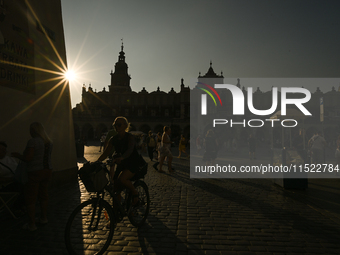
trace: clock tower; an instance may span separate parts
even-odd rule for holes
[[[130,81],[131,77],[128,73],[128,66],[125,61],[125,54],[123,50],[124,49],[123,42],[122,43],[121,50],[119,54],[118,61],[115,65],[115,69],[114,73],[111,69],[111,83],[109,86],[109,92],[117,93],[126,92],[131,92]]]

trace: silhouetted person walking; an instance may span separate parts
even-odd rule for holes
[[[256,159],[256,140],[254,136],[252,135],[254,134],[250,134],[249,137],[248,141],[249,151],[249,158],[252,159]]]
[[[152,131],[149,131],[148,136],[146,139],[146,143],[147,147],[148,155],[151,161],[153,160],[153,156],[156,146],[157,145],[156,140],[152,133]]]
[[[35,122],[30,125],[30,133],[32,138],[28,142],[23,155],[16,153],[12,153],[12,156],[16,157],[26,162],[27,162],[28,182],[24,187],[26,208],[29,218],[29,222],[22,227],[27,230],[32,231],[37,230],[35,217],[36,209],[36,200],[39,199],[41,210],[41,214],[38,222],[45,225],[48,221],[47,217],[48,197],[48,186],[51,176],[52,171],[51,160],[51,154],[53,145],[51,140],[46,133],[44,128],[41,123]]]

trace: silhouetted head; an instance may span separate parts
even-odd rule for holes
[[[114,122],[113,125],[118,133],[123,131],[128,132],[130,128],[130,125],[128,121],[125,117],[121,116],[119,117],[117,117]]]
[[[163,132],[169,134],[171,133],[171,128],[168,126],[164,126],[163,128]]]
[[[33,122],[30,126],[30,133],[33,138],[36,137],[41,137],[44,141],[45,145],[47,143],[51,143],[51,140],[48,135],[47,135],[43,126],[40,122]]]

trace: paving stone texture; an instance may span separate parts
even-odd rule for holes
[[[160,174],[152,168],[153,162],[149,162],[148,173],[145,180],[149,188],[151,202],[150,213],[144,226],[137,230],[126,217],[116,228],[113,240],[106,253],[111,255],[128,254],[233,254],[241,255],[254,254],[340,254],[340,179],[310,179],[308,190],[286,190],[267,179],[189,179],[189,159],[177,159],[178,151],[174,148],[174,166],[176,170],[173,174]],[[63,238],[65,225],[69,215],[76,206],[90,197],[80,181],[50,190],[49,224],[39,226],[36,232],[25,232],[21,227],[28,219],[24,216],[15,221],[9,214],[1,213],[0,232],[0,254],[67,254]],[[85,158],[90,161],[95,161],[100,154],[98,146],[87,146],[85,150]],[[147,161],[146,153],[142,153]]]

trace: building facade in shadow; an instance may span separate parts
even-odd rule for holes
[[[149,129],[155,132],[161,132],[164,125],[172,126],[172,138],[179,138],[181,134],[194,138],[198,135],[204,135],[206,131],[212,128],[212,123],[202,123],[190,126],[190,117],[194,118],[199,111],[201,106],[199,101],[193,108],[193,102],[190,103],[190,93],[206,93],[201,90],[197,90],[197,85],[193,90],[186,86],[182,78],[179,86],[179,92],[175,92],[174,88],[167,92],[161,91],[159,87],[156,91],[149,92],[144,88],[138,92],[132,91],[130,84],[131,77],[128,73],[128,66],[125,60],[125,52],[122,44],[114,70],[110,72],[111,80],[108,90],[104,87],[102,91],[94,91],[91,86],[83,86],[82,93],[82,101],[73,108],[73,118],[76,138],[99,139],[102,133],[107,132],[111,127],[113,120],[118,116],[126,116],[132,125],[132,130],[148,133]],[[308,103],[303,105],[312,113],[312,117],[307,118],[304,122],[304,128],[307,140],[318,130],[324,130],[326,140],[331,141],[340,133],[340,88],[333,87],[331,91],[324,93],[318,88],[312,94]],[[236,125],[232,128],[221,127],[220,132],[223,139],[230,142],[235,137],[245,144],[250,133],[254,134],[258,140],[268,144],[272,136],[281,137],[282,127],[273,128],[266,127],[253,129]],[[225,89],[218,92],[225,107],[207,107],[214,110],[217,118],[232,118],[233,100],[231,92]],[[197,84],[203,86],[208,85],[212,87],[216,84],[224,84],[224,73],[216,74],[210,61],[210,66],[205,74],[197,76]],[[253,93],[253,104],[256,109],[269,109],[272,104],[272,91],[262,91],[260,87],[256,87]],[[247,90],[242,84],[242,79],[235,79],[235,84],[244,93],[245,102],[247,102]],[[245,115],[241,118],[247,120],[257,118],[245,106]],[[324,122],[320,123],[320,97],[324,102]],[[280,92],[278,92],[278,108],[281,108]],[[298,125],[293,132],[298,133],[302,125]],[[209,99],[207,105],[214,105],[213,101]],[[234,121],[240,121],[240,117],[234,117]],[[263,120],[271,116],[262,116]],[[288,98],[299,96],[294,94]]]
[[[108,90],[104,87],[102,91],[97,92],[92,89],[91,84],[87,87],[84,85],[82,89],[82,101],[73,108],[73,117],[74,121],[76,138],[86,137],[88,139],[99,139],[102,133],[108,131],[111,127],[113,120],[118,116],[125,116],[131,124],[132,130],[137,131],[141,131],[147,134],[151,130],[154,132],[162,132],[164,124],[172,127],[172,133],[174,138],[183,133],[187,136],[189,135],[190,113],[189,105],[190,89],[184,85],[184,80],[179,84],[180,92],[175,92],[174,88],[167,92],[161,91],[159,86],[156,91],[149,92],[144,88],[138,92],[132,91],[130,84],[131,77],[128,73],[128,66],[125,60],[124,46],[122,45],[119,53],[118,60],[115,65],[115,70],[110,72],[111,80]]]

